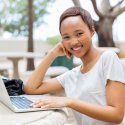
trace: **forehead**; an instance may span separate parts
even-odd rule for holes
[[[61,32],[65,30],[77,28],[82,28],[82,29],[86,27],[86,25],[82,18],[80,17],[82,16],[70,16],[72,17],[68,17],[63,20],[61,24],[60,31],[61,29]]]

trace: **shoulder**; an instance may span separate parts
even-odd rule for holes
[[[108,79],[114,81],[118,81],[124,83],[125,81],[125,77],[123,67],[117,54],[113,51],[105,51],[102,55],[102,67],[103,73],[105,77],[106,81]],[[108,81],[104,82],[107,83],[107,82]]]
[[[105,51],[101,54],[103,55],[101,56],[103,61],[110,61],[113,60],[111,61],[115,60],[119,60],[119,58],[117,54],[113,51]]]
[[[109,51],[104,51],[102,54],[103,57],[117,57],[117,54],[113,51],[107,50]]]
[[[120,66],[121,68],[121,63],[119,58],[117,54],[113,51],[111,51],[107,50],[109,51],[104,51],[101,56],[100,59],[101,64],[103,68],[108,68],[112,67],[112,69],[114,65],[114,68],[118,68]]]
[[[123,69],[119,67],[122,67],[122,65],[118,56],[114,51],[105,51],[104,53],[103,51],[102,57],[102,61],[101,59],[103,67],[106,68],[111,68],[111,70],[115,69],[119,70],[117,69]]]

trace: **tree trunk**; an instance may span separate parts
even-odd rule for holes
[[[33,0],[28,0],[28,32],[29,34],[28,39],[28,52],[33,52]],[[34,59],[32,58],[33,59],[28,59],[27,62],[27,70],[34,70]]]
[[[97,33],[98,37],[99,45],[101,47],[105,47],[103,46],[108,47],[115,47],[115,45],[113,39],[112,31],[112,27],[114,20],[110,18],[105,18],[104,20],[104,17],[101,21],[101,18],[99,21],[95,22],[95,29]]]
[[[116,46],[114,44],[112,32],[112,26],[114,21],[112,17],[109,15],[108,17],[107,14],[108,14],[111,7],[109,0],[102,0],[101,5],[100,11],[103,15],[103,17],[100,17],[100,21],[99,19],[96,29],[97,35],[98,33],[99,46],[102,47],[106,46],[107,47],[112,47]]]
[[[72,0],[73,4],[76,6],[81,6],[80,1],[78,0]]]

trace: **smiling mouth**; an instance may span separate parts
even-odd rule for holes
[[[75,51],[79,51],[82,47],[83,49],[83,45],[79,45],[81,46],[75,46],[71,48],[71,50]]]

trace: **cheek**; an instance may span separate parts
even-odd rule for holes
[[[67,51],[71,53],[72,53],[71,46],[71,42],[67,41],[69,42],[65,42],[64,46]]]
[[[81,43],[85,44],[89,44],[91,42],[91,38],[88,36],[84,36],[79,39]]]
[[[69,40],[63,40],[63,45],[66,46],[70,46],[68,45],[72,42]]]
[[[65,40],[62,42],[64,47],[67,49],[69,48],[69,41],[67,40]]]

